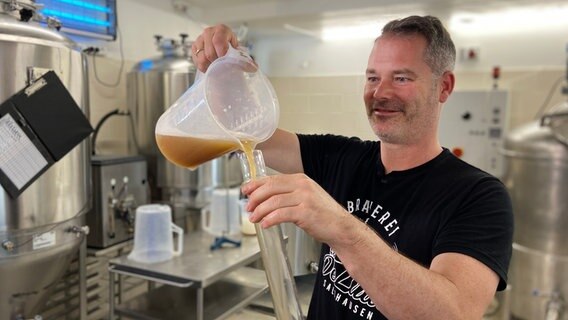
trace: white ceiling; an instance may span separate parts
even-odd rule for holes
[[[186,13],[194,20],[207,25],[223,23],[235,28],[247,24],[249,37],[290,34],[319,34],[323,27],[346,26],[375,21],[382,21],[401,16],[413,14],[423,15],[428,14],[438,16],[446,23],[454,13],[482,13],[521,8],[536,8],[548,5],[555,6],[566,5],[568,1],[550,0],[500,0],[496,1],[478,0],[401,0],[394,1],[390,0],[171,0],[171,4],[178,8],[184,8]],[[154,0],[162,6],[167,2],[160,0]]]

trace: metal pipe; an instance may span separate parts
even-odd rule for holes
[[[559,292],[556,291],[551,294],[551,297],[547,304],[546,312],[545,317],[546,320],[559,320],[563,318],[564,302],[564,300]]]

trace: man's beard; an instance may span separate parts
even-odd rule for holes
[[[371,126],[375,127],[374,132],[382,142],[396,144],[403,143],[405,139],[403,130],[405,130],[399,126],[403,124],[400,122],[401,118],[392,119],[388,119],[388,117],[384,117],[373,115],[373,111],[378,109],[388,111],[394,111],[398,113],[398,116],[406,117],[408,106],[406,103],[399,99],[393,98],[395,99],[384,99],[373,102],[372,106],[368,112],[368,116]],[[394,124],[394,131],[392,127],[388,130],[380,130],[382,120],[383,121],[390,121],[394,120],[398,122],[398,124]],[[402,121],[406,121],[403,118]]]

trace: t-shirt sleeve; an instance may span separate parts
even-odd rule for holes
[[[345,155],[341,151],[347,146],[350,139],[359,139],[357,138],[350,138],[328,134],[324,135],[312,135],[298,134],[302,162],[305,174],[320,184],[325,181],[327,177],[335,176],[335,173],[338,169],[340,155]]]
[[[513,216],[510,198],[503,184],[494,177],[482,179],[473,186],[459,209],[457,214],[443,225],[433,245],[433,256],[446,252],[455,252],[465,254],[479,260],[497,273],[500,278],[498,290],[504,290],[506,286],[508,268],[512,252]]]

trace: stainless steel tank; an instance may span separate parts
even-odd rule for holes
[[[37,315],[49,293],[66,269],[69,262],[74,256],[84,236],[84,215],[90,208],[90,183],[89,146],[83,142],[55,164],[18,197],[13,199],[0,187],[0,319],[25,319]],[[28,22],[20,21],[35,14],[35,2],[29,1],[3,1],[0,7],[0,73],[4,75],[0,88],[0,101],[4,101],[20,90],[34,78],[50,70],[55,71],[84,113],[88,115],[87,104],[88,100],[86,76],[83,56],[72,41],[55,31],[42,27],[33,19]]]
[[[134,139],[129,140],[129,152],[144,155],[148,162],[148,177],[152,191],[152,201],[169,203],[173,208],[174,217],[187,215],[187,210],[198,209],[206,204],[209,198],[211,188],[236,186],[243,182],[238,160],[234,157],[227,155],[202,165],[193,171],[174,165],[163,157],[157,147],[155,139],[155,126],[158,119],[164,111],[168,108],[193,84],[196,73],[196,68],[191,60],[190,43],[186,41],[187,35],[181,34],[181,40],[165,39],[160,36],[156,36],[156,44],[162,55],[154,58],[143,60],[135,65],[127,77],[127,98],[129,110],[133,117],[135,125]]]
[[[564,301],[568,296],[568,233],[566,229],[568,225],[568,146],[565,139],[568,126],[568,104],[564,103],[553,112],[545,116],[541,120],[530,123],[511,132],[506,139],[504,150],[506,162],[506,171],[504,181],[512,197],[515,220],[513,258],[510,269],[510,282],[512,286],[511,299],[511,312],[514,317],[520,319],[568,319],[568,313],[564,311]]]

